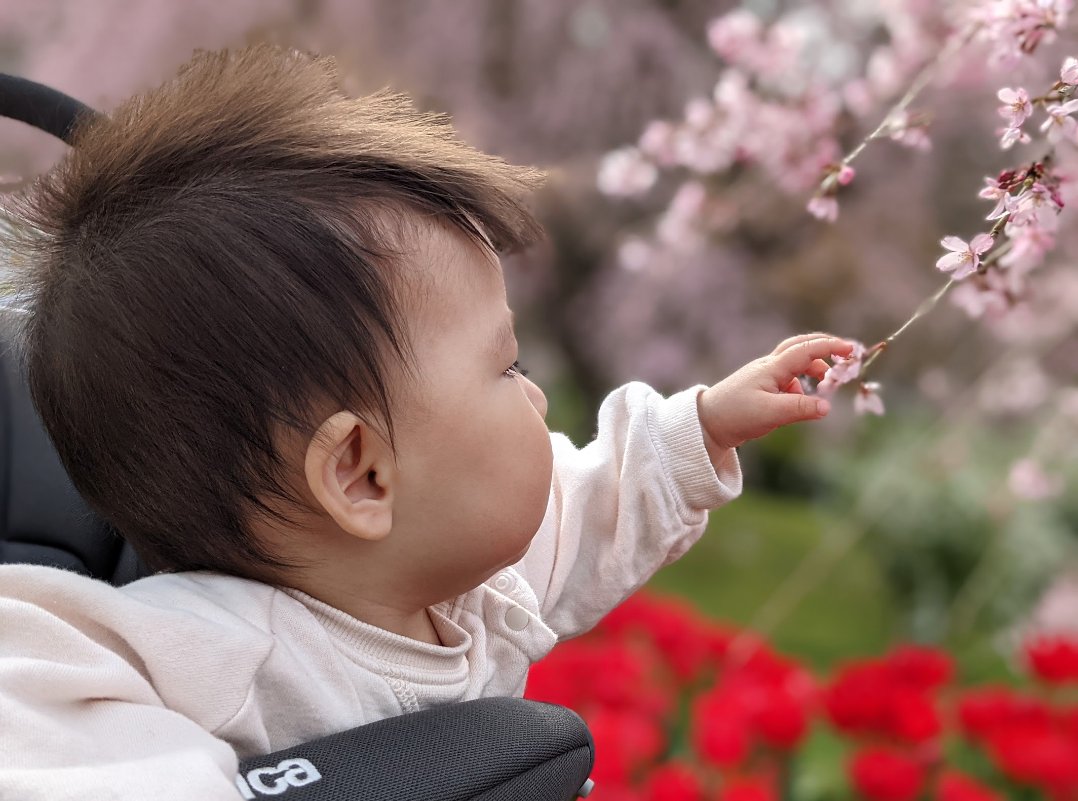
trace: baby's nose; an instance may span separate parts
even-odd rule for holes
[[[548,405],[546,397],[542,390],[533,382],[523,377],[525,391],[528,398],[533,405],[544,419],[547,413]]]

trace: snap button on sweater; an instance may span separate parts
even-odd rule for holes
[[[515,631],[523,631],[529,624],[530,620],[530,616],[526,610],[519,606],[513,606],[505,612],[504,620],[508,628]]]

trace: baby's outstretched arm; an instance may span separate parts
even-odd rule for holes
[[[698,395],[698,408],[705,445],[713,462],[718,463],[728,449],[760,437],[779,427],[790,423],[821,418],[829,412],[830,404],[826,399],[804,396],[798,377],[805,375],[821,379],[829,366],[823,359],[830,356],[848,356],[853,350],[853,344],[826,334],[815,333],[788,338],[770,354],[750,363]]]

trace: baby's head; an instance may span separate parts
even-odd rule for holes
[[[64,464],[81,494],[128,538],[153,569],[208,569],[286,583],[303,570],[330,565],[393,581],[463,590],[520,557],[542,520],[550,487],[551,459],[543,394],[512,367],[518,355],[497,252],[523,247],[539,236],[539,226],[522,204],[541,176],[479,152],[459,142],[445,118],[416,112],[402,96],[383,93],[352,101],[338,91],[331,61],[258,45],[237,53],[200,54],[171,82],[81,129],[69,157],[14,204],[22,239],[11,244],[25,271],[29,310],[21,336],[31,393]]]

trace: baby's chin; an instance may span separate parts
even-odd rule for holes
[[[530,539],[525,545],[513,559],[507,564],[510,565],[515,564],[522,560],[532,545]]]
[[[516,564],[522,560],[532,545],[530,538],[519,551],[508,557],[494,569],[490,573],[488,577],[495,575],[498,571]]]

